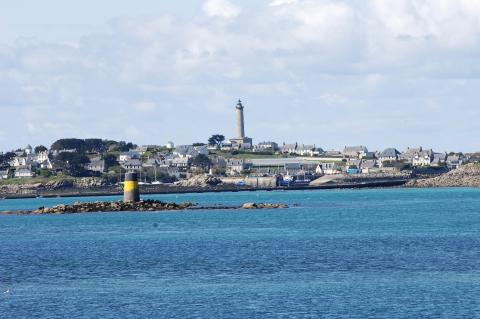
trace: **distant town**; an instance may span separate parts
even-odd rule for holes
[[[39,145],[34,147],[30,145],[10,151],[4,150],[0,154],[0,180],[53,179],[64,176],[77,177],[102,177],[110,183],[121,183],[123,174],[128,171],[137,171],[143,184],[164,184],[177,183],[199,175],[228,178],[242,177],[268,177],[275,178],[275,185],[286,185],[307,184],[323,176],[366,176],[374,174],[381,174],[390,176],[400,175],[418,168],[447,171],[456,169],[467,163],[478,161],[477,154],[449,153],[436,152],[430,148],[419,146],[398,150],[394,146],[381,150],[370,150],[365,146],[358,145],[347,146],[338,150],[325,150],[315,144],[306,144],[299,142],[282,142],[266,141],[255,143],[245,133],[244,107],[240,99],[235,107],[237,135],[227,140],[223,134],[213,134],[207,141],[193,143],[189,145],[177,145],[173,142],[169,142],[164,145],[137,145],[131,142],[105,140],[96,138],[88,139],[65,138],[57,140],[49,147]],[[242,180],[231,179],[236,183],[243,183]]]

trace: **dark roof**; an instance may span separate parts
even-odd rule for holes
[[[380,157],[397,157],[400,152],[394,148],[388,148],[381,152]]]

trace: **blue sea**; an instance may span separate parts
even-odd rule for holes
[[[232,204],[248,202],[280,202],[289,204],[291,208],[283,210],[164,212],[144,213],[103,213],[38,216],[0,216],[0,318],[480,318],[480,189],[398,189],[259,192],[169,195],[154,195],[146,197],[168,201],[192,201],[201,204]],[[107,200],[120,199],[113,197],[0,200],[0,210],[24,209],[78,201]]]

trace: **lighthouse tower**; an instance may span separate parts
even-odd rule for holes
[[[238,139],[242,139],[245,137],[244,124],[243,106],[241,100],[238,100],[238,102],[236,106],[237,127],[237,137]]]
[[[244,110],[244,107],[240,99],[235,107],[236,111],[236,137],[229,140],[233,148],[240,149],[250,149],[253,147],[253,143],[252,139],[245,136]]]

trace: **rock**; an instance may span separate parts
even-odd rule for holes
[[[257,204],[253,203],[245,203],[242,205],[242,209],[255,209],[257,208]]]
[[[178,182],[175,183],[175,185],[185,187],[200,187],[215,186],[222,183],[222,182],[219,178],[207,175],[196,175],[189,178],[191,179],[186,180],[182,180]]]
[[[77,202],[72,205],[66,205],[62,204],[54,206],[50,208],[40,207],[38,209],[30,211],[17,211],[12,213],[19,214],[70,214],[84,212],[103,212],[126,211],[146,211],[150,212],[159,211],[173,211],[199,209],[213,210],[224,209],[261,209],[286,208],[289,206],[282,204],[278,204],[264,203],[260,204],[252,203],[246,203],[241,206],[218,206],[197,207],[197,204],[187,202],[179,204],[175,203],[169,203],[153,200],[148,200],[144,201],[123,203],[125,202],[107,202],[83,203]],[[1,213],[6,214],[10,212],[0,212]]]
[[[480,187],[480,165],[471,163],[463,166],[457,169],[452,170],[447,173],[431,178],[411,180],[405,185],[408,187]]]

